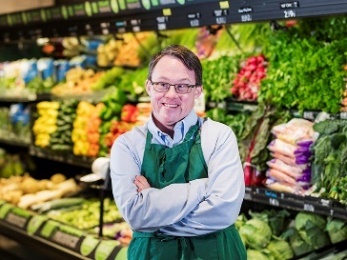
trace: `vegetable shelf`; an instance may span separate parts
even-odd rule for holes
[[[102,260],[115,259],[121,260],[126,259],[126,254],[127,248],[121,245],[119,241],[107,239],[100,239],[83,231],[53,220],[41,215],[17,207],[5,202],[0,201],[0,233],[21,243],[47,256],[47,259],[56,259],[59,254],[59,259],[98,259]]]
[[[89,169],[90,168],[92,163],[95,158],[89,158],[76,156],[71,153],[58,153],[58,152],[47,149],[45,149],[31,145],[29,147],[29,154],[37,157],[47,159],[72,165],[84,167]]]
[[[329,200],[311,196],[302,196],[288,193],[280,192],[276,192],[265,188],[259,187],[246,187],[246,193],[244,199],[253,202],[257,202],[268,205],[273,206],[300,211],[304,211],[333,217],[345,220],[347,220],[347,207],[343,205],[336,201]]]

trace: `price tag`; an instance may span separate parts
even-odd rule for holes
[[[341,112],[340,115],[340,119],[347,119],[347,112]]]
[[[277,199],[273,198],[269,198],[269,204],[275,206],[279,206],[279,201]]]
[[[99,1],[97,2],[98,6],[98,9],[100,13],[107,13],[111,12],[111,7],[109,1],[105,1],[105,0],[103,1]]]
[[[83,16],[87,13],[85,13],[84,5],[82,4],[77,4],[73,5],[74,16]]]
[[[13,207],[8,213],[5,218],[4,221],[22,229],[25,229],[27,225],[27,224],[32,216],[33,215],[29,212],[23,209],[15,207]]]
[[[242,15],[241,16],[241,22],[249,22],[253,20],[252,15],[250,14],[244,14]]]
[[[314,212],[315,211],[315,207],[313,205],[305,203],[304,205],[304,209],[305,211]]]
[[[285,10],[283,11],[284,13],[284,18],[295,18],[296,16],[296,11],[294,10]]]
[[[303,113],[303,117],[306,119],[310,120],[314,120],[315,118],[314,112],[310,111],[306,111]]]
[[[246,192],[244,198],[246,200],[252,200],[252,194],[248,192]]]
[[[55,242],[69,248],[75,249],[80,239],[80,237],[60,231],[61,230],[56,230],[53,235],[50,239]]]

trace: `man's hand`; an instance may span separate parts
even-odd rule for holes
[[[139,192],[141,192],[143,190],[151,187],[147,180],[144,176],[140,175],[137,175],[134,180],[134,184],[136,185],[138,193]]]

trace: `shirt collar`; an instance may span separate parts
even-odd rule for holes
[[[157,143],[165,145],[169,147],[171,147],[181,142],[184,138],[191,126],[195,125],[197,121],[197,115],[196,113],[193,109],[185,118],[175,124],[174,129],[174,137],[172,138],[168,135],[160,130],[159,129],[154,123],[152,114],[148,123],[148,130],[152,133],[153,137]]]

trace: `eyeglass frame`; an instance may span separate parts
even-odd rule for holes
[[[162,81],[155,82],[150,79],[147,80],[151,83],[151,84],[156,92],[160,93],[164,93],[168,92],[171,86],[173,86],[177,94],[186,94],[191,92],[192,88],[200,86],[198,85],[193,85],[181,83],[182,84],[173,84],[166,82],[160,82]],[[169,85],[166,91],[159,91],[156,89],[156,85],[161,84],[159,83],[163,84],[167,84]],[[179,85],[183,85],[188,87],[187,92],[182,93],[177,91],[177,86]]]

